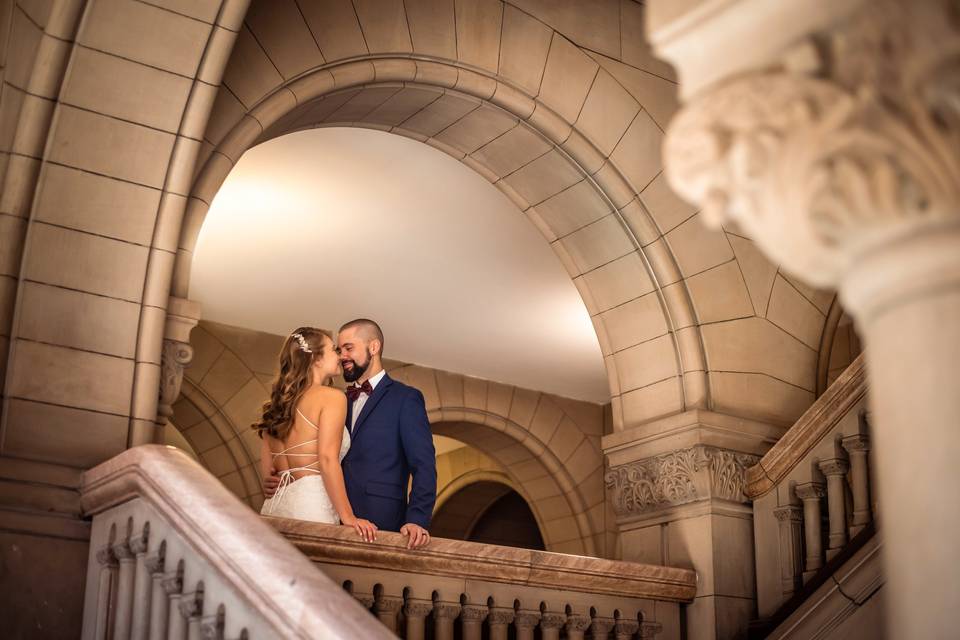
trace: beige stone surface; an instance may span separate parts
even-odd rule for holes
[[[649,293],[604,312],[600,316],[606,329],[610,347],[613,352],[619,352],[634,345],[651,340],[666,333],[668,329],[659,298],[656,293]]]
[[[621,171],[633,187],[635,193],[640,193],[645,189],[661,170],[661,162],[659,150],[663,133],[646,112],[639,111],[618,143],[610,157],[611,162]]]
[[[356,0],[354,4],[366,44],[371,52],[396,52],[407,53],[412,52],[411,40],[407,25],[407,18],[402,0],[392,0],[375,2],[371,0]]]
[[[454,22],[454,3],[449,0],[404,0],[412,47],[416,53],[451,59],[456,58],[457,54],[456,32]]]
[[[466,154],[472,153],[517,125],[517,120],[501,110],[490,106],[484,105],[468,114],[436,135],[437,140],[450,145]]]
[[[554,32],[547,26],[533,17],[519,10],[511,4],[505,2],[500,47],[499,74],[515,82],[531,96],[539,93],[543,73]]]
[[[369,54],[353,5],[349,0],[322,0],[318,2],[297,3],[326,61],[332,61],[354,56]]]
[[[472,153],[471,157],[489,169],[497,177],[503,177],[508,175],[547,152],[553,147],[539,135],[528,127],[522,124],[516,126],[499,135]],[[499,127],[491,127],[491,133],[495,132]]]
[[[631,253],[636,248],[624,231],[621,222],[617,216],[611,214],[559,240],[562,245],[570,254],[577,268],[581,273],[585,273]]]
[[[588,180],[583,180],[567,188],[537,205],[534,210],[547,225],[555,236],[559,238],[565,236],[598,220],[611,213],[609,205],[603,200],[602,196]]]
[[[451,94],[446,94],[402,123],[403,128],[429,137],[437,134],[451,125],[467,114],[480,106],[480,102]]]
[[[686,281],[699,321],[704,324],[754,316],[754,309],[742,274],[736,259],[690,277]]]
[[[391,96],[367,115],[365,120],[369,122],[395,126],[399,125],[413,116],[428,105],[441,98],[443,94],[434,90],[411,88],[405,88]]]
[[[498,69],[501,31],[504,3],[499,0],[455,0],[457,47],[458,59],[469,64],[495,73]]]
[[[540,203],[579,181],[583,177],[580,171],[557,151],[553,150],[519,169],[510,175],[504,178],[505,182],[514,189],[528,202],[535,205]]]
[[[733,252],[724,234],[707,228],[697,214],[676,227],[665,236],[676,258],[680,270],[684,276],[689,276],[706,270],[729,260],[734,257]]]
[[[600,66],[565,37],[555,34],[550,45],[549,52],[540,87],[539,98],[549,105],[569,123],[576,121],[588,93]]]
[[[577,122],[577,128],[596,144],[601,153],[607,156],[611,154],[640,110],[640,106],[620,84],[606,71],[601,70],[597,75],[584,103]]]
[[[606,264],[583,275],[599,311],[604,311],[652,291],[653,285],[646,267],[639,253],[634,252]]]
[[[246,26],[264,49],[270,60],[284,77],[288,79],[324,63],[324,59],[302,16],[295,0],[279,0],[268,4],[252,3],[245,19]]]

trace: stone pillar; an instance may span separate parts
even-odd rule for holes
[[[406,640],[424,640],[425,636],[425,618],[433,611],[433,602],[429,600],[425,600],[409,598],[404,607],[404,612],[406,620]]]
[[[492,607],[488,615],[488,624],[490,631],[490,640],[508,640],[509,625],[514,621],[515,615],[514,609],[505,607]]]
[[[528,610],[520,610],[516,612],[514,622],[517,640],[533,640],[535,630],[540,621],[541,615],[540,611]]]
[[[801,585],[802,549],[800,526],[802,522],[802,511],[799,505],[786,505],[775,509],[774,514],[778,521],[779,529],[779,555],[780,559],[782,592],[786,601]]]
[[[853,504],[852,524],[850,528],[850,535],[855,537],[872,519],[872,512],[870,498],[868,464],[868,454],[870,446],[869,436],[862,434],[856,434],[842,438],[842,445],[850,457],[851,481]]]
[[[433,613],[435,624],[435,636],[436,640],[453,640],[454,636],[454,621],[460,615],[461,606],[455,603],[437,602],[434,606]]]
[[[487,606],[473,605],[463,605],[460,616],[462,628],[462,634],[463,640],[481,640],[483,620],[487,617],[489,610]]]
[[[149,611],[148,639],[165,638],[167,633],[167,595],[164,589],[164,576],[165,558],[162,550],[155,555],[147,559],[145,565],[151,576],[151,603]]]
[[[580,615],[571,615],[567,617],[566,626],[566,631],[568,640],[584,640],[585,631],[589,628],[591,621],[589,617]]]
[[[829,537],[826,555],[828,560],[832,559],[846,544],[848,540],[848,533],[846,517],[846,474],[849,467],[845,459],[836,458],[820,461],[819,467],[827,479],[827,492],[829,523]]]
[[[97,614],[94,637],[98,639],[104,639],[112,636],[113,624],[113,614],[115,610],[114,599],[116,586],[117,560],[110,545],[106,545],[97,552],[97,559],[100,566],[100,571],[98,587]]]
[[[112,550],[119,563],[119,567],[117,583],[117,594],[115,602],[116,610],[115,624],[113,637],[117,640],[128,640],[130,636],[133,604],[135,568],[135,558],[127,539],[114,544]]]
[[[959,486],[960,397],[955,388],[960,373],[960,85],[957,81],[960,29],[954,0],[852,0],[819,4],[815,12],[805,0],[781,0],[762,12],[750,0],[734,0],[715,12],[699,11],[704,3],[648,2],[647,25],[655,50],[678,68],[685,105],[672,121],[664,143],[666,175],[678,194],[702,207],[704,218],[715,225],[734,226],[757,242],[773,261],[815,286],[836,286],[866,345],[878,493],[883,519],[885,585],[890,637],[948,637],[955,634],[960,588],[955,572],[960,563],[960,502],[942,500],[939,488]],[[707,42],[713,55],[702,55]]]
[[[724,635],[744,634],[756,608],[756,581],[754,572],[753,511],[744,492],[746,468],[754,465],[783,432],[784,428],[704,410],[693,410],[603,437],[603,448],[610,466],[605,476],[607,492],[616,517],[623,560],[696,569],[700,577],[695,601],[683,609],[689,636],[705,640],[723,640]],[[718,629],[717,619],[726,621],[724,629]]]
[[[615,626],[615,636],[616,640],[631,640],[638,631],[640,627],[639,622],[631,620],[617,620]]]
[[[183,640],[186,636],[186,622],[180,611],[180,603],[183,595],[182,591],[183,587],[182,571],[178,568],[178,570],[168,575],[164,578],[163,587],[168,599],[167,606],[168,617],[166,626],[167,632],[166,638],[174,640]]]
[[[397,617],[400,610],[403,605],[403,599],[398,597],[381,596],[375,597],[373,609],[378,618],[391,633],[397,634]]]
[[[194,592],[183,594],[179,602],[180,615],[186,624],[186,640],[202,640],[201,635],[201,627],[203,612],[203,586],[201,582]]]
[[[821,499],[826,493],[824,484],[815,482],[809,482],[795,486],[796,494],[803,502],[804,537],[806,553],[803,577],[804,583],[819,569],[823,566],[823,552],[821,522]]]
[[[614,628],[616,621],[612,618],[594,617],[590,627],[591,640],[608,640],[611,631]]]
[[[146,640],[149,628],[151,599],[152,573],[148,568],[146,555],[149,539],[149,524],[146,524],[141,535],[131,539],[129,544],[131,551],[135,556],[132,621],[130,636],[133,640]]]
[[[565,614],[548,612],[544,612],[541,616],[540,622],[541,636],[543,640],[559,640],[560,636],[560,630],[565,627],[567,617]]]

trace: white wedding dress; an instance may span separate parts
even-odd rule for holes
[[[264,502],[260,513],[264,515],[333,524],[340,524],[339,516],[330,499],[317,466],[319,461],[314,462],[300,466],[292,466],[280,473],[280,481],[276,494]],[[317,438],[291,447],[273,455],[274,460],[281,456],[286,456],[289,464],[293,458],[316,457],[316,453],[291,453],[292,450],[317,442]],[[339,457],[341,462],[350,448],[351,440],[349,431],[345,427]],[[297,414],[318,432],[319,428],[297,409]],[[307,472],[312,474],[297,479],[293,476],[294,472]]]

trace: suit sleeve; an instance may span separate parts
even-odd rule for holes
[[[413,523],[425,528],[429,528],[436,499],[437,481],[435,450],[423,396],[419,390],[411,389],[400,412],[400,430],[402,447],[413,478],[411,491],[404,523]]]

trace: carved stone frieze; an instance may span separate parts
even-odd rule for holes
[[[705,445],[695,446],[609,469],[605,477],[606,486],[611,493],[615,512],[620,517],[636,515],[710,498],[716,498],[743,503],[748,501],[744,492],[745,482],[745,469],[758,461],[757,456],[735,452]]]
[[[541,612],[530,610],[521,610],[516,612],[514,623],[518,629],[533,629],[538,625],[541,619]]]
[[[787,267],[819,285],[834,285],[865,247],[885,240],[908,226],[956,221],[960,213],[960,24],[956,18],[956,3],[949,0],[918,2],[877,0],[838,24],[783,53],[783,60],[761,71],[739,75],[699,95],[674,118],[664,144],[667,174],[673,187],[687,199],[702,206],[705,221],[714,226],[734,222]]]
[[[424,618],[432,612],[433,608],[433,602],[429,600],[424,600],[408,599],[403,609],[404,615],[410,618]]]
[[[515,615],[515,609],[504,607],[492,607],[488,615],[488,621],[491,626],[498,626],[509,625],[514,621]]]
[[[568,633],[571,631],[576,632],[585,632],[590,626],[591,620],[588,616],[578,615],[571,615],[567,617],[566,626]]]
[[[541,629],[562,629],[566,624],[567,620],[567,616],[564,614],[552,612],[546,612],[541,615],[540,625]]]

